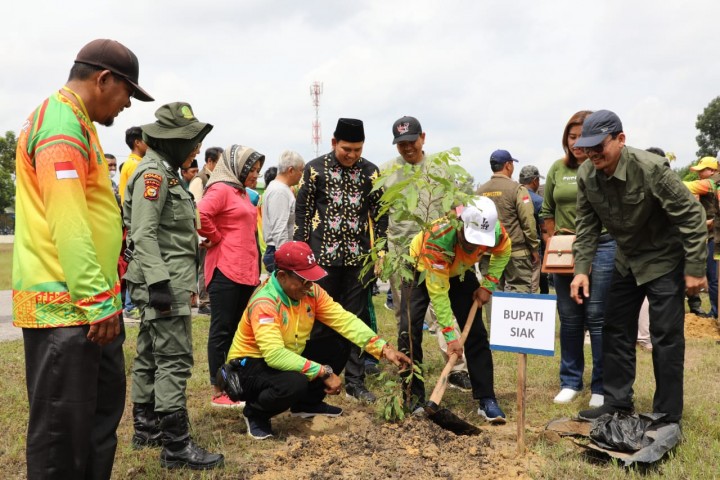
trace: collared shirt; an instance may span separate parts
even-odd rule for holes
[[[212,242],[212,246],[207,250],[204,267],[206,287],[212,279],[215,268],[219,269],[223,274],[235,283],[254,286],[259,284],[260,269],[259,264],[259,255],[256,238],[258,209],[251,202],[248,191],[241,191],[234,187],[222,182],[211,184],[198,204],[200,216],[199,234],[205,237]]]
[[[311,161],[305,167],[296,200],[294,240],[308,243],[315,254],[318,264],[326,266],[360,266],[362,262],[361,256],[369,252],[371,247],[370,224],[370,216],[373,220],[374,238],[385,238],[388,219],[386,214],[376,220],[380,207],[380,199],[383,193],[383,189],[373,190],[373,182],[378,178],[379,170],[375,165],[362,157],[351,167],[344,167],[336,160],[334,151]]]
[[[610,176],[595,168],[591,162],[583,162],[578,171],[577,236],[574,246],[576,274],[588,274],[603,225],[617,242],[616,267],[623,276],[632,273],[640,286],[673,270],[681,261],[685,260],[685,274],[696,277],[705,277],[707,231],[705,224],[705,213],[700,203],[696,201],[675,172],[670,169],[667,160],[639,149],[624,147],[614,174]]]
[[[108,167],[92,122],[62,94],[56,92],[31,114],[20,131],[16,159],[16,221],[13,263],[13,325],[24,328],[49,328],[93,324],[107,319],[121,311],[120,286],[117,271],[117,263],[122,241],[121,217],[110,182]]]
[[[356,316],[345,310],[337,303],[318,285],[314,284],[310,293],[299,301],[292,300],[285,294],[274,272],[252,296],[238,326],[228,354],[228,361],[235,358],[263,358],[270,367],[279,370],[301,372],[310,380],[314,379],[320,371],[321,365],[302,356],[306,344],[315,321],[323,323],[375,357],[379,359],[385,342]]]
[[[261,214],[262,216],[261,221],[263,237],[266,244],[278,248],[283,244],[291,240],[294,232],[295,218],[295,210],[296,198],[291,188],[280,180],[275,179],[269,183],[262,197]]]
[[[499,218],[505,228],[512,241],[513,256],[526,256],[532,251],[537,252],[539,247],[538,229],[535,219],[534,207],[528,192],[527,188],[503,174],[495,172],[490,180],[478,188],[477,193],[491,199],[496,205]]]
[[[693,195],[701,204],[705,211],[707,220],[711,220],[715,219],[719,213],[718,204],[718,186],[716,182],[716,175],[710,178],[691,181],[683,181],[683,183]],[[708,226],[708,238],[713,239],[713,223]]]
[[[381,166],[383,172],[392,168],[399,166],[384,183],[384,188],[389,188],[412,177],[418,169],[426,170],[433,169],[432,173],[439,176],[446,177],[450,176],[431,161],[438,154],[425,155],[423,151],[423,156],[420,162],[412,165],[399,156]],[[387,229],[388,240],[392,246],[396,246],[401,240],[415,236],[421,229],[415,220],[399,220],[394,218],[390,214]],[[415,213],[421,218],[429,220],[435,220],[443,215],[442,204],[443,196],[437,195],[431,199],[432,192],[424,191],[418,191],[418,205]],[[410,171],[405,171],[406,165]]]
[[[161,153],[149,148],[129,182],[123,207],[124,220],[128,230],[127,240],[133,249],[133,257],[123,278],[135,284],[147,286],[169,280],[170,290],[197,292],[197,215],[192,196],[181,183],[177,171],[163,157]],[[190,315],[189,305],[174,305],[170,315]],[[159,314],[147,308],[144,317],[150,319]]]
[[[121,200],[121,204],[124,203],[125,198],[125,194],[127,187],[129,181],[136,169],[142,158],[138,155],[134,153],[130,153],[127,159],[122,166],[122,171],[121,169],[118,189]]]

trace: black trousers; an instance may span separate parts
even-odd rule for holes
[[[669,414],[666,420],[676,422],[681,419],[683,407],[683,386],[685,345],[684,332],[684,298],[685,294],[684,265],[682,261],[674,270],[639,287],[633,274],[624,277],[615,268],[608,296],[603,330],[604,390],[605,403],[622,408],[633,408],[633,385],[636,374],[636,343],[639,313],[644,297],[647,296],[649,302],[650,334],[653,347],[652,355],[656,389],[653,401],[653,412]]]
[[[211,306],[211,316],[207,348],[210,380],[212,386],[216,384],[215,377],[218,369],[226,362],[227,356],[239,323],[250,298],[255,290],[255,286],[239,284],[231,280],[216,268],[208,288]]]
[[[401,296],[401,307],[398,348],[409,356],[411,342],[414,363],[422,363],[423,359],[422,343],[423,323],[430,299],[425,283],[418,285],[416,281],[411,284],[403,281]],[[495,398],[493,375],[493,362],[489,344],[488,334],[482,321],[482,309],[479,307],[464,347],[468,370],[472,386],[473,399]],[[480,286],[474,272],[468,271],[461,282],[460,277],[450,277],[449,296],[452,310],[460,327],[464,328],[467,318],[473,303],[473,294]],[[424,383],[414,376],[411,385],[412,405],[420,405],[425,403],[425,392]],[[410,298],[410,315],[409,319],[406,302]],[[410,330],[412,342],[409,341],[408,326]]]
[[[28,479],[110,479],[117,443],[116,430],[124,410],[126,379],[122,345],[125,338],[125,327],[121,325],[121,334],[111,343],[102,347],[87,340],[88,326],[35,329],[23,328],[29,410],[26,456]]]
[[[268,366],[264,359],[246,358],[241,361],[240,374],[243,389],[246,395],[246,404],[244,408],[243,415],[250,418],[269,418],[283,412],[293,406],[313,405],[323,401],[326,395],[324,391],[325,385],[323,381],[319,379],[309,381],[305,375],[297,372],[280,371]],[[327,336],[315,342],[303,351],[303,356],[308,359],[324,365],[329,364],[333,369],[342,367],[335,355],[338,347],[337,340],[333,337]]]
[[[323,267],[329,274],[316,283],[326,290],[328,294],[346,310],[354,314],[369,325],[369,317],[367,288],[360,279],[361,267]],[[328,338],[330,343],[336,345],[338,349],[334,356],[339,366],[338,370],[333,363],[329,363],[337,375],[345,368],[345,378],[346,384],[363,384],[365,376],[364,361],[361,357],[362,350],[333,330],[319,322],[315,322],[306,351],[316,351],[313,341],[320,339],[323,345]]]

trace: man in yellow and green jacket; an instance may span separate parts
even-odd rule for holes
[[[292,415],[306,418],[321,415],[335,417],[342,413],[342,409],[323,402],[325,394],[338,395],[342,389],[341,380],[336,374],[344,365],[344,361],[326,340],[309,340],[314,323],[318,320],[376,358],[384,358],[399,366],[410,367],[410,359],[384,341],[355,315],[345,310],[314,282],[324,277],[327,273],[317,264],[311,248],[305,242],[291,241],[282,245],[275,253],[276,269],[252,297],[238,327],[227,359],[238,371],[247,402],[243,412],[251,438],[262,439],[272,436],[270,418],[290,408]]]

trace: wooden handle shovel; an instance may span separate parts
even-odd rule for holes
[[[434,389],[429,399],[428,406],[435,405],[435,409],[438,407],[447,388],[449,375],[452,369],[458,361],[457,355],[453,353],[449,357],[447,362],[438,379]],[[459,345],[463,347],[468,336],[478,309],[478,305],[477,301],[474,301],[459,340]]]
[[[479,433],[480,429],[473,425],[465,421],[445,408],[440,409],[439,405],[447,388],[449,374],[459,358],[453,353],[449,357],[447,362],[437,381],[436,385],[424,409],[430,419],[441,427],[459,435],[474,435]],[[468,336],[477,312],[479,306],[476,300],[474,301],[459,340],[460,346],[464,346],[466,340]]]

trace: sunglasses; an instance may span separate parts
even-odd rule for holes
[[[604,150],[607,145],[614,139],[610,135],[606,140],[599,144],[591,147],[582,147],[583,152],[587,155],[594,154],[601,154]]]

